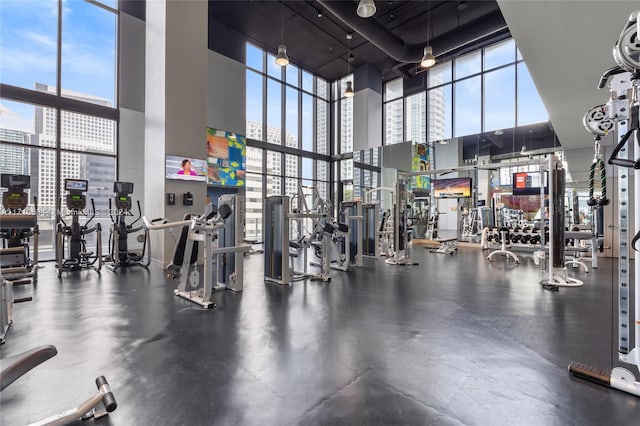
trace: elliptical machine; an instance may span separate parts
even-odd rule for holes
[[[37,281],[37,265],[38,237],[39,233],[36,214],[27,214],[28,196],[24,190],[30,188],[30,175],[19,175],[1,174],[0,179],[0,185],[8,190],[3,195],[0,236],[2,240],[2,247],[0,251],[0,345],[5,342],[6,335],[12,322],[12,316],[14,302],[30,301],[31,297],[16,299],[13,294],[13,285],[33,283]],[[31,258],[29,244],[31,237],[33,237],[33,258]],[[34,203],[37,211],[37,198],[34,196]]]
[[[39,229],[37,223],[37,214],[26,214],[26,210],[28,203],[28,195],[24,190],[30,188],[30,175],[20,175],[2,174],[0,186],[8,190],[3,193],[2,202],[3,210],[1,218],[2,226],[0,230],[0,237],[2,241],[2,247],[0,251],[0,264],[3,276],[22,277],[32,277],[35,282],[37,278],[37,257]],[[34,242],[32,258],[29,245],[32,237]],[[34,206],[37,213],[37,197],[34,196]]]
[[[93,267],[99,273],[102,265],[102,257],[101,224],[97,223],[92,227],[88,226],[95,216],[95,203],[91,198],[92,210],[91,216],[82,226],[79,221],[79,215],[86,215],[83,211],[86,207],[86,192],[88,188],[88,181],[77,179],[65,179],[65,189],[68,193],[65,198],[66,206],[72,217],[72,221],[70,225],[65,222],[61,214],[57,213],[56,240],[56,265],[58,269],[58,277],[60,278],[63,271],[70,271]],[[96,231],[96,252],[87,252],[85,236]],[[68,246],[68,257],[65,257],[65,246]]]
[[[127,182],[115,181],[113,189],[115,194],[114,201],[116,214],[114,218],[112,200],[109,198],[109,208],[112,224],[110,229],[109,244],[109,254],[104,261],[112,263],[109,268],[114,271],[123,266],[139,265],[147,268],[150,263],[150,256],[145,256],[149,242],[149,231],[143,224],[134,228],[134,226],[142,217],[140,202],[137,199],[138,216],[134,221],[129,224],[126,223],[127,216],[134,216],[131,211],[132,205],[132,201],[129,195],[133,193],[133,182]],[[144,231],[138,237],[138,241],[143,244],[141,251],[130,251],[128,247],[128,235]]]

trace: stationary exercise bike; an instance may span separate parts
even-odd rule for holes
[[[128,225],[125,218],[134,216],[131,210],[132,206],[132,201],[129,195],[133,193],[133,183],[129,182],[114,182],[113,190],[115,194],[114,200],[115,208],[115,215],[114,217],[112,200],[109,198],[109,208],[112,224],[110,229],[109,244],[109,255],[106,257],[105,262],[111,262],[109,268],[114,271],[122,266],[138,265],[147,268],[150,263],[150,255],[145,257],[148,247],[149,237],[149,231],[143,224],[134,228],[134,226],[142,217],[140,202],[137,199],[138,217]],[[130,251],[128,247],[128,236],[139,232],[144,231],[138,237],[138,241],[143,244],[142,249],[137,251]]]
[[[58,270],[58,277],[61,277],[63,271],[70,271],[93,267],[98,273],[102,267],[101,232],[101,224],[97,223],[92,227],[88,226],[95,217],[95,203],[91,198],[92,209],[91,216],[82,226],[79,221],[79,215],[85,215],[84,210],[86,206],[86,192],[88,188],[88,180],[65,179],[66,201],[66,206],[72,218],[71,224],[67,225],[61,214],[57,213],[56,240],[56,263]],[[86,241],[86,236],[96,231],[96,252],[87,252]],[[68,248],[68,257],[65,257],[65,248]]]

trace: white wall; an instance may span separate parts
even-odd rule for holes
[[[216,52],[208,50],[208,66],[207,105],[206,122],[208,127],[234,132],[246,136],[246,65],[226,57]]]

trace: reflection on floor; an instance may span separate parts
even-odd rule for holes
[[[1,392],[1,425],[24,424],[73,406],[95,390],[93,379],[103,373],[111,384],[120,406],[107,420],[114,425],[235,424],[250,425],[317,424],[469,424],[473,425],[550,424],[566,425],[633,424],[640,411],[640,398],[571,378],[566,369],[572,359],[606,369],[612,366],[612,261],[603,261],[597,273],[581,274],[585,287],[551,292],[541,289],[532,259],[526,255],[517,269],[502,262],[487,263],[481,251],[461,248],[454,257],[432,254],[423,248],[414,248],[412,256],[420,265],[403,268],[368,259],[363,268],[345,273],[334,271],[331,283],[299,282],[288,288],[263,283],[261,254],[247,257],[245,292],[216,294],[217,309],[206,311],[172,295],[173,283],[166,281],[161,270],[126,269],[116,274],[105,269],[100,276],[88,270],[58,281],[52,263],[42,269],[33,302],[15,306],[15,323],[2,350],[2,358],[44,343],[57,345],[59,354]]]

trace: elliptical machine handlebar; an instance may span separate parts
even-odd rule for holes
[[[138,213],[139,213],[137,218],[127,226],[129,227],[133,227],[134,224],[140,220],[141,220],[142,216],[140,200],[135,200],[137,201]],[[136,232],[144,228],[141,226],[133,230],[132,228],[132,232]]]
[[[92,212],[91,216],[89,218],[85,223],[83,227],[83,228],[87,229],[89,224],[95,217],[96,210],[95,207],[94,199],[92,198],[91,197]],[[94,230],[95,228],[95,227],[91,229]],[[84,232],[87,233],[89,232]]]

